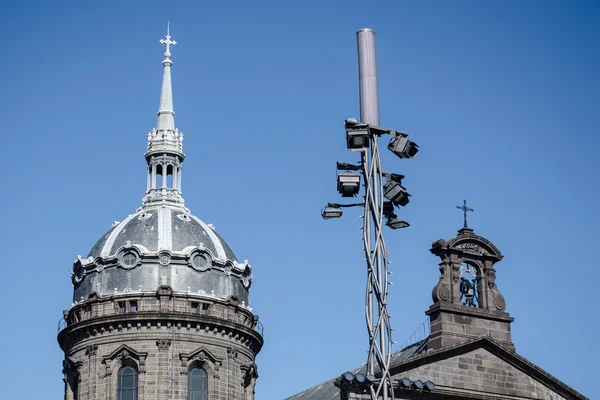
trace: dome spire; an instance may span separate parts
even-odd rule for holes
[[[148,146],[145,157],[148,164],[147,187],[146,194],[143,200],[143,206],[163,205],[168,204],[172,206],[183,207],[184,202],[181,193],[181,180],[182,164],[185,157],[182,146],[183,134],[174,126],[173,97],[172,93],[171,68],[172,63],[170,50],[170,46],[176,45],[175,41],[171,38],[168,24],[166,39],[161,39],[160,43],[167,46],[162,63],[164,67],[159,106],[157,125],[148,135]]]
[[[170,27],[168,22],[167,33],[165,39],[161,39],[159,43],[166,45],[166,50],[164,54],[165,58],[162,63],[164,68],[159,108],[158,113],[157,130],[174,130],[174,121],[173,100],[171,78],[171,67],[172,63],[171,59],[170,46],[178,43],[170,38]]]

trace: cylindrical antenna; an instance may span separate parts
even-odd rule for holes
[[[360,110],[361,122],[376,126],[379,126],[378,82],[377,77],[375,39],[375,32],[370,29],[362,29],[357,32],[358,55],[359,67],[359,80]]]

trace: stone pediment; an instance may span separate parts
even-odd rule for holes
[[[440,350],[427,352],[391,367],[392,380],[396,381],[406,377],[413,381],[418,379],[424,382],[429,380],[435,383],[435,392],[455,398],[484,399],[512,399],[516,397],[552,400],[573,399],[587,399],[587,398],[524,358],[501,346],[487,336],[476,340]]]
[[[187,374],[191,366],[195,364],[200,366],[206,370],[211,375],[218,379],[220,376],[220,368],[222,365],[222,358],[216,356],[204,346],[201,347],[190,353],[180,353],[181,368],[180,370],[181,374]]]
[[[211,353],[206,347],[202,346],[191,353],[181,353],[180,358],[183,367],[192,361],[196,361],[203,362],[207,360],[213,364],[216,364],[222,360]]]
[[[106,374],[110,375],[112,370],[111,363],[116,360],[120,360],[122,364],[132,363],[136,364],[139,372],[141,373],[145,372],[145,364],[148,353],[146,352],[139,352],[135,350],[126,344],[123,344],[110,353],[102,357],[102,362],[106,367]]]
[[[485,238],[475,234],[473,230],[469,228],[464,228],[459,231],[457,236],[447,241],[440,239],[433,243],[431,251],[433,254],[440,255],[450,252],[453,253],[460,253],[465,255],[482,256],[491,259],[495,263],[503,258],[501,252],[497,249],[495,245]]]

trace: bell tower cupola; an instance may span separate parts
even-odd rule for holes
[[[495,264],[504,258],[499,250],[488,240],[474,233],[473,229],[467,226],[467,212],[473,210],[468,208],[465,201],[462,206],[458,206],[464,213],[464,227],[458,231],[458,235],[449,240],[439,239],[432,244],[431,252],[442,260],[439,265],[440,277],[432,292],[433,304],[426,313],[430,318],[430,328],[431,334],[428,344],[428,348],[437,349],[468,341],[483,336],[488,336],[514,352],[514,346],[511,340],[510,323],[514,320],[506,311],[506,302],[497,285]]]

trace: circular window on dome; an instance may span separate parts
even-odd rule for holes
[[[192,264],[193,268],[198,270],[201,271],[205,271],[209,269],[210,267],[210,260],[204,255],[200,253],[197,253],[192,256]]]
[[[139,260],[139,256],[136,253],[130,251],[123,253],[123,254],[120,258],[120,264],[125,268],[132,268],[136,266]]]

